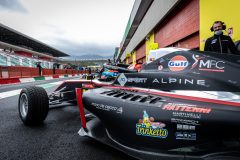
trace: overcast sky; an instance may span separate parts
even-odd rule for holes
[[[134,0],[0,0],[0,23],[5,25],[31,37],[49,45],[68,54],[73,55],[96,54],[104,56],[114,55],[114,48],[119,46],[123,36],[134,2]]]

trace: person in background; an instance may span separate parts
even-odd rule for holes
[[[235,41],[235,45],[239,53],[240,51],[240,40],[236,40],[238,41]]]
[[[53,74],[57,73],[56,72],[56,68],[58,68],[58,64],[56,63],[54,63],[53,66]]]
[[[89,67],[85,69],[89,71],[88,72],[89,76],[91,73],[91,67]]]
[[[42,76],[42,69],[41,62],[37,62],[37,64],[36,65],[39,70],[39,76]]]
[[[56,66],[54,64],[53,66],[53,74],[55,74],[56,70]]]
[[[109,58],[107,64],[112,64],[111,60]]]
[[[215,21],[210,29],[213,33],[214,31],[214,35],[206,40],[205,44],[204,51],[211,51],[220,53],[224,53],[239,54],[239,53],[230,36],[224,35],[223,34],[223,30],[227,29],[226,28],[226,25],[221,21]]]

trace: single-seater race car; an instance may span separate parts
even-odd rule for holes
[[[124,73],[120,74],[112,85],[91,90],[83,93],[82,101],[79,97],[80,106],[92,113],[92,118],[85,123],[84,116],[81,117],[83,126],[78,133],[82,136],[87,136],[109,145],[139,159],[240,159],[240,151],[240,107],[240,56],[218,54],[216,53],[192,51],[176,51],[178,52],[169,53],[144,66],[141,72],[137,73]]]
[[[65,81],[60,85],[58,87],[53,93],[49,95],[49,101],[50,105],[62,104],[68,102],[66,103],[71,103],[75,104],[77,103],[76,98],[76,93],[75,89],[78,88],[96,88],[101,87],[106,85],[110,85],[117,76],[119,72],[120,73],[127,72],[125,73],[132,72],[138,72],[134,69],[127,69],[128,65],[122,64],[118,64],[112,63],[114,64],[104,64],[103,67],[102,72],[95,74],[84,75],[85,79],[86,80],[80,79],[82,80],[67,80]]]
[[[165,54],[150,63],[142,66],[142,70],[137,73],[121,73],[112,84],[96,88],[89,87],[76,89],[82,124],[82,128],[79,131],[79,135],[90,137],[115,148],[129,155],[139,159],[205,159],[209,160],[214,159],[240,159],[240,97],[240,56],[187,50],[180,50]],[[91,112],[86,116],[85,111]],[[83,89],[89,89],[85,92],[82,92]]]
[[[29,86],[24,88],[21,92],[19,98],[18,105],[19,111],[19,115],[23,122],[27,125],[36,125],[41,123],[46,117],[50,108],[52,107],[54,108],[58,105],[62,106],[66,105],[77,104],[76,97],[76,93],[75,88],[82,88],[83,90],[88,89],[98,88],[104,86],[112,84],[116,76],[110,76],[102,77],[106,74],[106,70],[113,70],[117,73],[134,73],[138,71],[134,68],[130,69],[127,68],[129,65],[118,63],[112,63],[110,64],[104,64],[103,69],[104,75],[101,71],[100,75],[90,74],[83,74],[81,79],[67,80],[60,84],[49,96],[43,88],[34,86]]]
[[[107,63],[103,65],[103,67],[99,73],[99,79],[97,80],[104,81],[111,81],[115,80],[115,79],[118,75],[120,73],[127,73],[136,72],[138,71],[134,68],[129,68],[130,65],[119,63],[113,63],[107,64]]]

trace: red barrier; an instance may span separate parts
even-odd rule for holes
[[[39,70],[40,69],[31,67],[15,66],[0,66],[0,79],[12,78],[37,77],[39,76]],[[56,77],[55,78],[59,77],[59,75],[64,75],[68,74],[69,75],[82,74],[86,71],[79,71],[71,69],[56,69],[55,72]],[[42,69],[42,75],[45,76],[52,76],[53,74],[53,69]],[[3,71],[5,76],[3,78]],[[4,68],[4,72],[3,70]]]
[[[67,69],[66,72],[67,70],[66,74],[72,74],[72,69]]]
[[[82,73],[80,74],[84,74],[84,70],[79,71]]]
[[[55,72],[55,74],[62,75],[66,74],[65,73],[65,70],[63,69],[56,69]]]
[[[85,74],[89,74],[89,70],[85,70]]]
[[[4,84],[15,83],[20,83],[20,82],[19,78],[2,78],[4,79],[0,79],[0,84]]]
[[[27,67],[17,66],[6,66],[8,67],[4,67],[6,71],[8,74],[7,78],[19,78],[30,77],[39,76],[39,73],[38,68]],[[1,76],[0,78],[4,78],[2,76],[2,69],[0,72]]]
[[[0,80],[2,77],[2,67],[0,65]]]
[[[21,78],[21,67],[9,66],[8,69],[9,78]]]
[[[53,78],[59,78],[59,75],[53,75]]]
[[[19,68],[21,72],[21,76],[22,78],[27,77],[31,77],[32,75],[31,71],[32,69],[33,68],[25,67],[19,67]],[[17,68],[16,67],[16,69],[17,69]]]
[[[43,77],[45,75],[53,75],[53,69],[43,69],[42,72]]]
[[[39,75],[39,69],[37,68],[30,68],[31,73],[31,77],[38,77]]]
[[[78,71],[77,70],[73,70],[72,73],[73,74],[78,74]]]

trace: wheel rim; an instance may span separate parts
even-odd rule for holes
[[[20,98],[20,112],[22,117],[25,118],[27,116],[28,108],[28,99],[26,93],[23,93]]]

